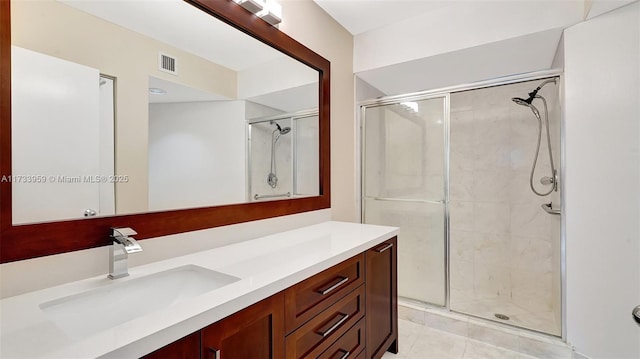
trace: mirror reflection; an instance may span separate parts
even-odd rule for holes
[[[269,47],[182,1],[143,2],[139,1],[39,1],[13,0],[12,5],[12,126],[13,218],[14,224],[198,207],[319,195],[318,100],[319,72]]]

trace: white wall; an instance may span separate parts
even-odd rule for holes
[[[566,192],[567,338],[577,351],[594,358],[640,358],[640,327],[631,318],[631,309],[640,303],[640,108],[640,3],[635,3],[569,28],[565,31],[566,161],[565,188]]]
[[[351,34],[334,20],[311,0],[283,0],[283,21],[280,25],[281,30],[321,55],[331,62],[331,186],[332,212],[334,220],[355,221],[357,217],[357,207],[356,186],[360,186],[356,179],[356,132],[355,117],[353,69],[353,38]]]
[[[246,141],[245,106],[244,101],[212,101],[208,102],[198,102],[155,104],[149,104],[149,210],[177,209],[246,202],[246,173],[245,169]]]
[[[462,2],[421,14],[399,22],[357,35],[354,42],[354,71],[359,72],[432,56],[552,29],[564,27],[582,20],[584,14],[583,3],[578,1],[498,1],[496,2],[477,2],[473,4]],[[537,54],[532,50],[532,56]]]

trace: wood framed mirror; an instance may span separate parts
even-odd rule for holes
[[[103,246],[110,244],[108,236],[110,227],[132,227],[138,232],[137,240],[198,230],[322,209],[330,208],[330,104],[330,62],[230,0],[190,0],[186,2],[211,16],[212,21],[221,21],[318,72],[318,138],[319,148],[318,169],[319,195],[273,201],[241,203],[225,205],[139,213],[37,223],[17,224],[13,215],[12,188],[12,136],[11,1],[1,0],[0,5],[0,149],[0,205],[0,259],[2,263]]]

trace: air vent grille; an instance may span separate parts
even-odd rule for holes
[[[177,59],[169,55],[163,53],[159,53],[159,70],[176,75],[177,75]]]

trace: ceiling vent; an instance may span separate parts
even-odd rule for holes
[[[175,75],[177,75],[177,59],[169,55],[163,53],[159,53],[159,70],[165,72]]]

